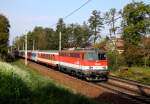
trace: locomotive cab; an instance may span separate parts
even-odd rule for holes
[[[86,79],[89,80],[106,80],[108,79],[107,75],[108,77],[108,72],[107,61],[106,54],[101,52],[88,52],[84,53],[82,64],[82,70]]]

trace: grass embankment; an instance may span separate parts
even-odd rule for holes
[[[132,80],[141,82],[146,84],[150,84],[150,67],[130,67],[132,68],[128,68],[128,70],[122,70],[118,71],[120,70],[111,71],[111,75],[117,76],[123,78]]]
[[[15,62],[11,64],[0,62],[0,103],[3,104],[96,104],[96,102],[92,100],[87,99],[80,95],[76,95],[71,92],[65,88],[61,86],[61,87],[57,84],[53,84],[55,83],[51,80],[47,78],[40,75],[32,70],[28,67],[25,66],[19,62]]]

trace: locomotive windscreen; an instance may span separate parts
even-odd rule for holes
[[[103,53],[87,53],[84,55],[84,59],[87,60],[106,60],[106,55]]]

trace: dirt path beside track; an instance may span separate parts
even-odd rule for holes
[[[100,102],[102,101],[110,104],[137,104],[134,102],[126,99],[103,88],[100,88],[93,84],[87,82],[68,75],[55,70],[49,68],[45,66],[37,64],[33,62],[29,62],[28,60],[28,66],[32,68],[39,73],[52,79],[56,81],[56,82],[61,84],[72,89],[74,93],[78,93],[92,99],[96,100]],[[23,58],[21,61],[24,62]]]

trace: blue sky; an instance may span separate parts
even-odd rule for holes
[[[57,22],[59,18],[64,17],[87,1],[88,0],[0,0],[0,14],[2,14],[6,16],[9,19],[11,27],[10,30],[10,42],[12,42],[13,38],[22,34],[26,32],[26,31],[30,31],[36,26],[50,27]],[[122,9],[126,4],[132,1],[133,0],[92,0],[91,2],[74,14],[68,18],[64,20],[66,24],[73,23],[77,23],[82,24],[83,21],[87,21],[91,14],[92,10],[99,10],[103,12],[107,11],[111,8],[115,8],[118,10]],[[145,3],[150,4],[150,0],[144,0]],[[54,28],[55,28],[55,26],[51,27]],[[138,0],[134,0],[136,1]]]

